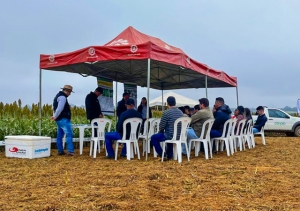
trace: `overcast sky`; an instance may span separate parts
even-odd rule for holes
[[[300,0],[228,0],[224,1],[216,0],[191,0],[185,1],[163,0],[148,0],[132,1],[112,0],[102,1],[98,0],[66,1],[57,0],[45,1],[35,0],[25,1],[24,0],[0,1],[0,69],[1,73],[0,82],[1,87],[0,100],[5,103],[11,103],[19,99],[25,104],[37,103],[39,99],[39,55],[68,52],[93,45],[103,45],[115,37],[129,25],[144,33],[159,38],[172,45],[180,48],[187,53],[190,57],[238,78],[238,84],[239,104],[248,107],[256,107],[262,105],[273,107],[296,106],[296,102],[300,95],[300,81],[299,77],[300,63]],[[52,103],[53,98],[64,84],[73,85],[75,93],[69,97],[69,103],[77,105],[83,105],[86,94],[95,89],[97,85],[96,78],[92,77],[84,78],[77,74],[59,72],[44,70],[42,74],[42,87],[43,103]],[[208,97],[212,105],[215,98],[221,96],[230,107],[237,107],[236,88],[208,89]],[[196,100],[205,96],[205,89],[175,90],[177,93]],[[150,89],[150,100],[159,96],[161,91]],[[138,102],[146,93],[146,89],[138,87]],[[123,84],[118,84],[118,100],[123,92]]]

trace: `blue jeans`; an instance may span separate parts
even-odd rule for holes
[[[261,132],[257,129],[257,128],[253,128],[253,133]]]
[[[198,138],[196,134],[194,130],[195,129],[189,128],[187,130],[187,144],[189,148],[189,143],[191,139],[198,139],[199,137]],[[187,150],[188,150],[190,149],[186,149],[185,144],[182,143],[182,152],[183,154],[187,154]]]
[[[210,133],[210,138],[221,137],[222,136],[222,132],[218,131],[219,130],[214,130],[212,129]]]
[[[115,157],[115,153],[113,148],[112,146],[114,141],[117,140],[121,140],[122,138],[118,132],[107,132],[105,135],[105,140],[106,148],[108,156],[109,157]],[[123,146],[121,154],[122,156],[126,156],[126,144],[123,144]]]
[[[162,142],[166,140],[165,135],[164,137],[164,133],[158,133],[151,136],[151,141],[157,153],[161,158],[162,156],[162,149],[160,145],[160,142]],[[167,152],[166,150],[167,158],[169,159],[173,158],[173,144],[169,143],[167,143]]]
[[[74,153],[73,137],[73,133],[71,121],[68,119],[64,118],[60,120],[58,120],[56,121],[57,127],[57,138],[56,142],[58,150],[59,154],[60,153],[64,152],[62,141],[63,138],[66,133],[66,137],[67,149],[69,153]]]

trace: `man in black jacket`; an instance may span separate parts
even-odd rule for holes
[[[117,113],[117,117],[120,118],[120,116],[123,112],[127,111],[127,109],[125,103],[129,98],[129,93],[125,93],[127,92],[123,93],[123,97],[121,101],[118,102],[116,113]]]
[[[97,98],[103,94],[103,90],[101,87],[97,87],[94,92],[90,92],[86,97],[85,101],[86,111],[87,119],[89,119],[91,123],[91,121],[96,118],[102,118],[103,116],[102,112],[101,111],[101,107],[99,102]]]
[[[224,124],[227,120],[231,118],[231,115],[230,115],[232,112],[229,107],[229,106],[225,104],[224,99],[221,97],[217,97],[215,101],[213,116],[214,116],[215,120],[210,133],[210,137],[212,138],[217,137],[221,137],[222,135]]]
[[[258,116],[256,121],[253,126],[253,133],[255,133],[260,132],[262,127],[264,127],[264,126],[268,119],[267,118],[264,113],[264,108],[261,106],[259,106],[256,108]]]

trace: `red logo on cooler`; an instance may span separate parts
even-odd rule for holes
[[[18,152],[19,149],[16,147],[12,147],[14,148],[9,148],[9,151],[12,152]]]

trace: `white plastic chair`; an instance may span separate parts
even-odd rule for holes
[[[249,149],[253,148],[255,145],[254,141],[253,128],[252,123],[253,125],[253,120],[252,119],[248,120],[248,121],[246,125],[246,129],[245,127],[244,133],[242,137],[243,137],[243,146],[245,150],[245,142],[247,142],[248,146]]]
[[[260,132],[252,133],[255,135],[261,135],[262,140],[262,144],[265,145],[266,145],[265,137],[264,132],[264,127],[262,127]]]
[[[240,151],[244,150],[243,149],[243,132],[246,121],[246,119],[241,120],[238,124],[237,127],[237,128],[233,135],[232,134],[234,149],[236,153],[237,151],[237,142],[239,143]],[[234,132],[234,127],[233,130]]]
[[[227,152],[227,156],[229,156],[234,153],[233,146],[233,141],[231,137],[230,136],[230,132],[231,134],[232,127],[234,123],[234,119],[228,119],[224,124],[222,135],[223,136],[219,137],[211,138],[211,144],[213,147],[213,142],[214,140],[216,145],[216,149],[218,152],[219,142],[220,140],[221,142],[220,152],[221,151],[223,151],[224,145],[224,141],[225,143],[226,150]]]
[[[152,123],[152,125],[154,129],[154,134],[157,134],[159,131],[159,125],[161,120],[162,119],[159,118],[155,119]],[[153,147],[153,155],[156,159],[157,155],[154,145]],[[160,144],[162,148],[162,141]]]
[[[134,150],[135,148],[138,156],[138,159],[140,159],[140,153],[139,149],[137,136],[138,128],[141,127],[142,121],[144,121],[140,118],[128,118],[130,119],[126,119],[123,124],[123,135],[121,140],[117,140],[116,143],[116,149],[115,156],[115,160],[117,160],[118,155],[118,151],[119,143],[121,143],[126,144],[127,158],[127,160],[129,160],[134,157]],[[129,124],[130,124],[130,128],[131,127],[129,139],[126,139],[127,132],[126,129],[126,125]]]
[[[104,141],[105,143],[105,129],[107,124],[108,124],[108,128],[107,132],[110,132],[112,122],[110,119],[104,118],[96,118],[91,121],[92,130],[92,136],[90,142],[90,156],[92,155],[93,147],[94,147],[93,157],[96,158],[97,147],[100,154],[100,147],[101,149],[100,142],[101,141],[103,141],[103,147],[105,146]],[[95,128],[97,131],[97,138],[95,135]],[[97,125],[94,124],[96,123]]]
[[[174,123],[174,130],[173,137],[171,140],[167,140],[163,142],[162,143],[163,146],[162,147],[163,150],[162,155],[162,163],[163,161],[165,151],[165,147],[167,143],[172,143],[173,145],[173,154],[174,160],[178,159],[178,163],[181,163],[182,161],[182,151],[181,144],[184,143],[187,150],[187,137],[186,130],[189,125],[191,121],[191,118],[189,117],[180,117],[182,118],[178,118]],[[180,122],[181,124],[181,130],[180,135],[178,140],[177,138],[177,126]],[[187,154],[188,162],[190,157],[189,152],[190,151],[187,151]]]
[[[213,119],[207,119],[203,124],[201,132],[201,136],[197,139],[191,139],[189,145],[189,154],[191,154],[192,143],[196,144],[195,145],[195,156],[197,157],[199,154],[200,146],[200,142],[202,142],[204,146],[205,156],[206,159],[209,159],[208,152],[208,148],[210,151],[210,156],[212,159],[212,146],[210,140],[210,132],[213,124],[215,120]],[[205,133],[206,130],[206,135]]]
[[[151,118],[147,119],[144,123],[144,128],[143,133],[139,135],[138,139],[142,139],[143,145],[143,157],[145,152],[146,152],[146,147],[148,143],[148,153],[150,153],[150,139],[151,137],[154,133],[153,120],[154,122],[155,118]],[[146,128],[148,127],[148,140],[147,137],[147,132]]]

